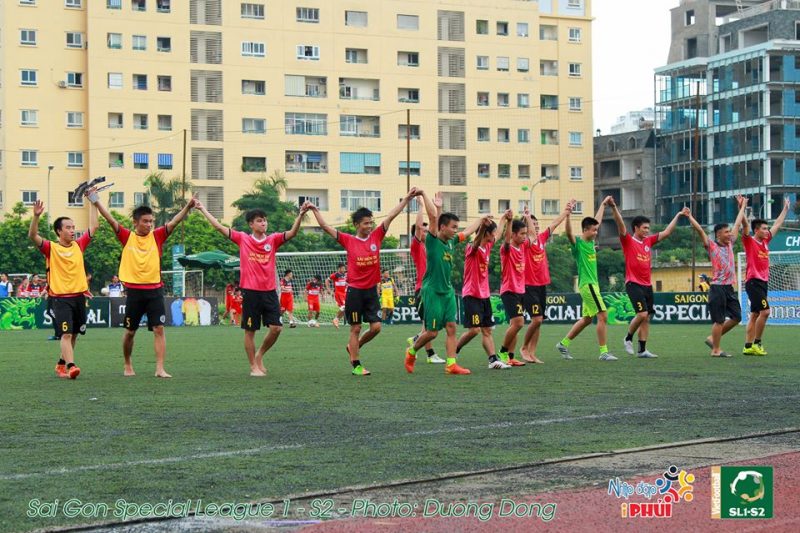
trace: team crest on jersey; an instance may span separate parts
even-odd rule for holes
[[[375,252],[377,250],[377,246],[375,244],[371,244],[370,246],[370,250],[373,252]]]
[[[265,244],[264,249],[267,252],[271,252],[272,247],[271,244]]]
[[[445,252],[443,256],[443,259],[446,261],[451,262],[452,260],[452,256],[449,252]]]
[[[649,246],[645,246],[644,249],[645,252],[650,252],[650,248]]]

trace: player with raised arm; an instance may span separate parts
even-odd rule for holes
[[[569,350],[570,343],[597,317],[597,324],[596,329],[600,353],[599,360],[604,361],[614,361],[618,360],[609,350],[607,344],[607,309],[601,295],[599,286],[597,269],[596,240],[605,207],[614,198],[607,196],[601,203],[594,218],[590,217],[584,217],[581,223],[582,234],[576,238],[573,234],[569,214],[566,218],[566,235],[572,247],[572,253],[577,265],[579,284],[579,291],[582,301],[582,318],[575,323],[565,338],[557,344],[556,348],[563,358],[567,360],[573,359],[572,355]]]
[[[245,219],[252,233],[241,232],[222,225],[207,209],[201,202],[196,201],[196,207],[216,230],[225,237],[236,243],[239,248],[240,264],[240,278],[239,285],[242,295],[241,327],[244,331],[244,346],[250,368],[250,375],[254,377],[265,377],[267,372],[262,359],[277,340],[282,330],[280,307],[277,294],[275,255],[280,247],[297,235],[305,210],[301,209],[289,231],[267,234],[268,222],[266,213],[260,209],[249,210],[245,214]],[[255,349],[255,335],[262,325],[269,329],[258,350]]]
[[[392,221],[401,213],[411,199],[418,194],[417,189],[413,187],[398,205],[392,208],[382,223],[375,227],[373,212],[366,208],[360,208],[350,215],[357,234],[352,235],[339,231],[326,223],[317,207],[307,201],[304,205],[313,212],[319,226],[347,250],[347,265],[348,285],[345,306],[345,316],[350,325],[350,335],[347,350],[351,362],[353,375],[366,376],[371,374],[360,362],[360,349],[381,332],[380,305],[377,288],[381,280],[380,257],[380,247]],[[369,323],[369,329],[361,336],[362,322]]]
[[[55,219],[53,226],[57,241],[44,240],[38,233],[39,220],[44,210],[44,203],[38,199],[33,206],[33,215],[27,235],[46,259],[48,297],[56,331],[60,334],[60,357],[55,367],[56,377],[63,378],[76,379],[81,372],[80,368],[75,365],[74,352],[78,336],[85,334],[87,317],[85,293],[88,289],[84,260],[84,252],[98,229],[97,209],[90,205],[89,226],[80,238],[75,239],[75,224],[70,217],[59,217]],[[85,193],[87,199],[98,195],[93,188]]]
[[[340,324],[340,320],[344,317],[344,312],[347,288],[347,282],[346,265],[342,263],[338,263],[336,271],[331,274],[325,281],[325,288],[328,293],[332,293],[337,307],[337,313],[335,317],[332,321],[333,325],[338,329]],[[333,284],[333,291],[331,288],[331,281]]]
[[[520,353],[523,359],[532,363],[544,363],[536,355],[541,326],[546,316],[546,287],[551,283],[546,247],[547,242],[552,234],[571,212],[575,204],[575,200],[571,199],[567,204],[562,212],[544,231],[540,233],[538,220],[526,208],[523,215],[528,229],[527,239],[523,243],[523,249],[525,260],[525,294],[523,300],[524,308],[531,318],[531,322],[526,331]]]
[[[713,272],[709,291],[708,308],[712,321],[711,335],[705,339],[705,344],[711,348],[711,357],[732,357],[720,349],[721,337],[738,324],[741,319],[741,307],[733,288],[736,281],[735,270],[735,256],[733,250],[733,245],[745,215],[747,199],[737,195],[739,211],[732,231],[728,223],[718,223],[714,227],[715,240],[710,240],[702,227],[693,216],[689,214],[689,221],[699,236],[703,245],[707,250],[712,264]]]
[[[515,359],[514,354],[518,333],[524,326],[525,266],[525,259],[522,246],[527,238],[527,223],[523,220],[513,219],[513,214],[509,209],[504,216],[504,241],[500,248],[501,270],[501,281],[500,294],[509,324],[505,334],[499,355],[502,362],[510,366],[525,366],[524,362]]]
[[[616,203],[612,197],[609,204],[617,227],[625,262],[625,283],[626,291],[636,314],[630,323],[623,345],[628,354],[634,355],[633,336],[638,331],[638,343],[637,358],[657,358],[658,356],[647,349],[646,344],[649,337],[650,318],[655,312],[653,290],[651,280],[651,254],[653,246],[665,239],[673,232],[681,216],[688,216],[689,208],[680,210],[664,230],[654,235],[650,235],[650,220],[644,216],[636,216],[632,221],[632,234],[628,232],[621,214]]]
[[[768,301],[768,287],[770,262],[769,253],[769,243],[779,231],[785,221],[790,205],[789,200],[785,199],[783,209],[770,229],[767,220],[755,218],[749,226],[746,217],[743,221],[742,228],[742,242],[746,256],[746,275],[745,287],[750,303],[750,315],[746,329],[746,335],[743,355],[765,356],[767,353],[761,342],[766,323],[770,315],[770,309]],[[749,235],[752,226],[753,236]]]

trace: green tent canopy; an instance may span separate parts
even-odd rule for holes
[[[194,268],[212,267],[221,268],[225,270],[232,270],[238,268],[240,263],[239,258],[234,256],[229,255],[219,250],[213,250],[177,258],[178,262],[185,267],[196,267]]]

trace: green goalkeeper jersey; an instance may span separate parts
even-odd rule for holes
[[[595,245],[595,241],[586,241],[578,235],[575,240],[575,244],[572,245],[572,253],[577,265],[578,276],[579,280],[579,287],[589,284],[593,284],[598,285],[597,260]]]
[[[422,283],[421,291],[432,292],[438,294],[447,294],[454,293],[451,278],[452,267],[455,250],[454,244],[460,238],[457,236],[445,242],[429,233],[427,233],[425,242],[427,263],[425,274]]]

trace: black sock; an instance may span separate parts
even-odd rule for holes
[[[489,356],[489,363],[494,363],[492,362],[498,361],[498,358],[496,354],[493,354]]]
[[[631,342],[633,338],[633,334],[629,332],[626,336],[625,339],[626,342]]]
[[[752,347],[753,343],[746,342],[745,345],[745,349],[748,349]]]
[[[74,362],[72,363],[68,363],[66,366],[67,369],[70,369],[75,366]]]
[[[761,339],[759,338],[754,340],[754,344],[761,345]]]
[[[512,352],[508,352],[508,355],[509,359],[514,359],[514,353]]]
[[[501,346],[500,353],[507,353],[508,351],[508,350],[505,346]]]
[[[426,352],[428,357],[433,357],[431,356],[435,355],[435,350],[431,348],[432,349],[426,349]]]
[[[638,341],[639,345],[639,352],[641,353],[645,351],[646,349],[646,341],[640,340]]]
[[[456,351],[456,355],[459,355],[460,353],[460,349],[462,348],[458,347],[457,347]]]
[[[355,368],[361,364],[360,360],[354,360],[356,361],[352,361],[351,365],[352,363],[353,368]]]
[[[60,365],[65,365],[66,363],[64,359],[62,358],[60,359],[59,359],[57,364]]]

